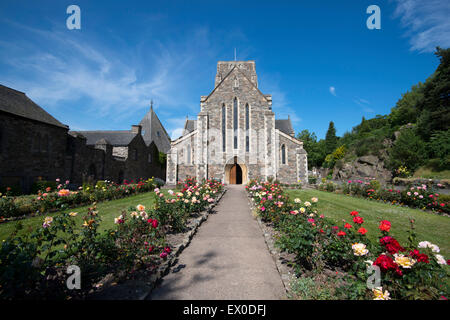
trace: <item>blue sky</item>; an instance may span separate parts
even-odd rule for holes
[[[0,83],[24,92],[59,120],[74,130],[128,129],[145,115],[152,98],[157,113],[170,135],[176,139],[187,116],[194,118],[199,111],[200,96],[209,94],[213,87],[217,60],[234,60],[234,47],[239,60],[255,60],[261,92],[273,95],[273,107],[277,118],[291,117],[296,132],[305,129],[315,132],[320,139],[324,137],[330,120],[335,121],[338,136],[358,124],[363,116],[367,118],[388,113],[402,94],[419,81],[424,81],[437,67],[438,61],[433,53],[434,46],[450,47],[450,2],[433,0],[349,1],[159,1],[1,0],[0,8]],[[66,9],[71,3],[81,7],[81,30],[68,30],[66,26]],[[366,8],[373,3],[381,8],[381,30],[368,30]]]

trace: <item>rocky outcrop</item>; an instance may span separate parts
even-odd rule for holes
[[[362,156],[358,158],[351,162],[345,163],[340,167],[336,166],[333,171],[332,180],[346,180],[363,179],[368,177],[377,179],[381,182],[386,182],[392,180],[392,175],[390,171],[386,169],[384,165],[384,161],[373,155],[369,155],[365,156]]]

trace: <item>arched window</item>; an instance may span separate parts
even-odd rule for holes
[[[234,149],[237,149],[238,147],[238,107],[237,98],[234,98],[233,111],[233,120],[234,138]]]
[[[190,144],[188,144],[186,153],[187,155],[187,159],[186,161],[189,166],[191,163],[191,148]]]
[[[226,108],[224,103],[222,106],[222,138],[223,152],[227,151],[226,150]]]
[[[249,152],[249,118],[249,106],[250,105],[246,104],[245,111],[245,119],[246,137],[246,152]]]
[[[281,147],[281,161],[283,165],[286,164],[286,148],[284,144]]]
[[[138,159],[138,151],[135,147],[133,150],[133,157],[136,162]]]
[[[239,86],[239,82],[237,77],[235,77],[234,80],[234,88],[238,88]]]

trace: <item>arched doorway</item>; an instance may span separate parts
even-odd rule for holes
[[[247,167],[243,161],[236,156],[228,160],[225,166],[225,172],[224,177],[225,183],[232,184],[246,184],[247,182],[247,177],[248,173],[247,171]]]
[[[230,184],[242,184],[242,170],[240,165],[239,164],[235,164],[231,167],[229,177]]]

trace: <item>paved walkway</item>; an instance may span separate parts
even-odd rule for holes
[[[244,187],[236,185],[237,186],[227,186],[228,190],[215,208],[216,213],[209,216],[207,220],[201,226],[188,247],[181,253],[177,266],[172,267],[170,273],[164,277],[160,286],[153,291],[150,298],[154,300],[167,299],[253,299],[257,300],[268,299],[283,299],[285,295],[284,287],[274,262],[267,248],[261,231],[256,220],[252,216]]]

